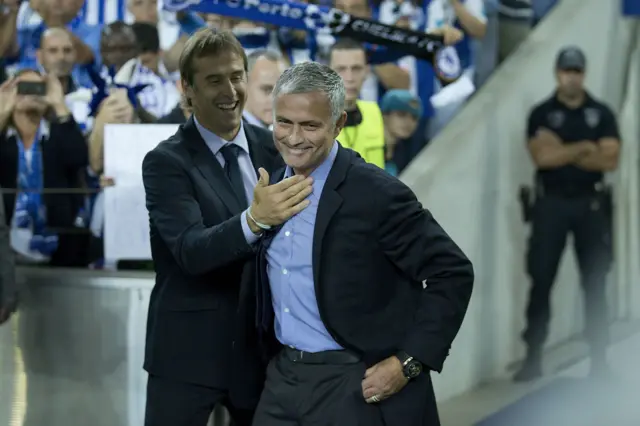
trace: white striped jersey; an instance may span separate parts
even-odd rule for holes
[[[174,82],[162,78],[149,69],[143,66],[136,57],[126,63],[118,72],[115,78],[116,82],[130,86],[130,87],[141,84],[147,84],[151,85],[138,94],[138,99],[142,107],[148,112],[159,118],[171,112],[175,106],[179,103],[180,95]]]

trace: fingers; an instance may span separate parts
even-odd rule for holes
[[[0,91],[8,91],[13,87],[15,83],[14,79],[9,79],[0,85]]]
[[[310,202],[309,200],[303,200],[303,201],[286,210],[285,211],[285,220],[299,213],[303,210],[309,206]]]
[[[268,173],[265,169],[261,167],[258,171],[260,177],[258,183],[259,186],[265,187],[269,185],[269,180],[270,178]]]
[[[311,183],[313,178],[306,178],[302,175],[295,175],[285,179],[278,183],[273,185],[273,190],[276,192],[282,192],[302,181],[309,180],[309,184]]]
[[[304,181],[299,184],[295,185],[288,190],[285,194],[284,203],[287,208],[292,207],[301,203],[312,193],[313,189],[311,185],[307,186],[303,185]]]

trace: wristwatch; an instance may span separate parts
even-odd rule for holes
[[[403,373],[406,378],[410,380],[415,378],[419,376],[422,372],[423,368],[421,362],[415,359],[411,356],[406,353],[401,351],[396,354],[396,357],[399,359],[402,366]]]

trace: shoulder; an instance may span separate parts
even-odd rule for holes
[[[353,156],[347,176],[348,183],[361,191],[364,196],[379,205],[384,205],[392,200],[401,199],[417,200],[416,196],[410,188],[397,178],[391,175],[386,171],[375,165],[364,161],[355,151],[351,151]]]
[[[150,167],[165,167],[172,164],[176,164],[180,163],[187,153],[184,146],[184,140],[182,136],[181,126],[176,133],[167,139],[162,141],[154,148],[146,154],[143,163],[143,169],[147,169]]]
[[[603,113],[604,116],[609,117],[615,117],[615,113],[614,113],[612,108],[605,102],[592,98],[590,98],[590,101],[587,107],[595,108],[599,110]]]
[[[529,116],[532,117],[538,117],[547,112],[552,108],[552,104],[553,98],[547,98],[535,104],[530,110]]]
[[[366,101],[358,100],[357,102],[358,108],[360,108],[361,112],[366,112],[382,114],[379,106],[377,102],[371,101]]]

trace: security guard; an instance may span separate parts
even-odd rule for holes
[[[337,41],[331,48],[329,54],[329,66],[342,77],[345,88],[345,109],[347,116],[345,126],[336,139],[345,147],[352,149],[361,155],[364,160],[381,168],[385,168],[385,146],[383,117],[377,102],[363,101],[358,99],[370,69],[367,60],[366,52],[362,44],[354,40],[343,38]]]
[[[586,61],[584,53],[578,47],[568,47],[559,52],[556,63],[557,90],[553,95],[533,109],[528,120],[528,149],[536,167],[536,200],[531,212],[532,230],[528,246],[527,267],[532,283],[526,314],[527,325],[523,335],[527,348],[527,358],[513,379],[517,381],[529,381],[541,376],[541,353],[547,336],[550,317],[550,294],[568,234],[572,233],[579,266],[586,310],[585,334],[589,342],[591,351],[591,373],[597,375],[607,373],[606,350],[608,339],[605,282],[612,259],[611,234],[611,195],[603,181],[603,174],[617,168],[620,145],[618,127],[613,113],[607,106],[591,97],[584,89],[584,80]]]

